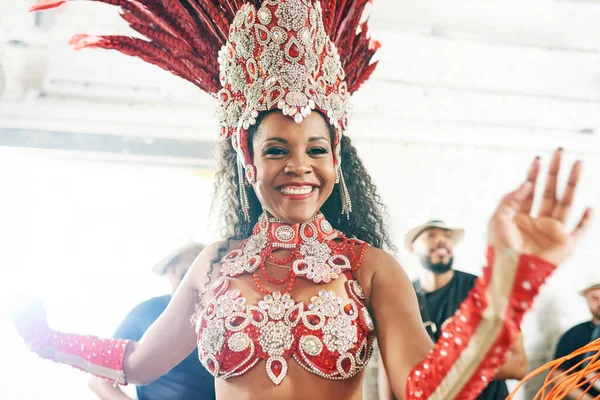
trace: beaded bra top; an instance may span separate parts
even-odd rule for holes
[[[243,374],[262,360],[266,360],[266,373],[275,385],[280,384],[287,374],[288,361],[291,357],[306,370],[322,377],[336,380],[350,378],[363,369],[371,355],[375,338],[373,321],[365,305],[365,296],[358,282],[353,279],[352,271],[359,268],[367,243],[347,238],[333,227],[320,213],[308,222],[292,225],[280,222],[262,215],[252,234],[241,247],[226,254],[221,261],[221,276],[209,287],[215,295],[199,313],[197,321],[198,345],[200,361],[213,376],[225,379]],[[309,304],[295,301],[291,295],[297,276],[319,284],[326,284],[342,276],[346,277],[345,287],[347,299],[331,291],[319,290]],[[258,289],[265,297],[255,305],[249,304],[239,290],[230,288],[231,279],[244,274],[252,274]],[[267,261],[284,265],[294,261],[287,276],[282,279],[274,279],[268,276],[265,265]],[[261,278],[275,285],[286,285],[285,290],[271,292],[262,285]],[[281,248],[292,251],[287,259],[277,259],[272,252]]]

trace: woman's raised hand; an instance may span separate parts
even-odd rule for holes
[[[557,181],[561,165],[562,149],[558,149],[554,152],[547,177],[540,209],[537,216],[532,215],[531,211],[535,195],[535,187],[540,168],[540,162],[539,157],[534,160],[529,170],[526,181],[515,190],[504,197],[490,220],[488,230],[488,240],[490,244],[498,248],[509,248],[519,253],[534,255],[555,265],[559,265],[570,256],[582,237],[591,220],[592,209],[586,209],[575,228],[571,231],[566,230],[565,223],[570,213],[583,164],[579,161],[575,162],[571,169],[568,184],[561,197],[557,192]]]

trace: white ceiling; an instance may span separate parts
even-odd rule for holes
[[[356,136],[394,140],[464,141],[499,144],[521,140],[537,141],[544,137],[550,144],[568,137],[584,149],[600,149],[600,19],[600,1],[500,0],[477,1],[471,0],[374,0],[371,26],[374,36],[383,43],[379,66],[373,78],[355,97],[355,115],[351,133]],[[0,16],[0,41],[13,39],[28,43],[28,47],[3,45],[0,54],[8,80],[7,88],[0,100],[0,127],[65,130],[153,137],[211,140],[216,132],[212,116],[212,100],[194,87],[157,68],[113,52],[87,50],[75,53],[65,44],[72,33],[122,33],[128,31],[114,8],[96,3],[72,3],[42,17],[42,26],[50,27],[46,32],[34,27],[34,18],[19,0],[0,0],[0,7],[5,17]]]
[[[576,51],[600,51],[600,0],[490,0],[484,1],[464,0],[375,0],[372,15],[376,25],[384,24],[396,29],[417,31],[423,33],[432,33],[439,32],[451,37],[470,38],[476,40],[513,44],[520,46],[535,46]]]

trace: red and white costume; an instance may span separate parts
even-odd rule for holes
[[[249,205],[244,187],[255,182],[256,172],[249,153],[248,130],[262,112],[278,109],[299,123],[315,109],[323,114],[336,131],[334,143],[336,174],[342,201],[342,213],[349,215],[353,207],[341,171],[340,139],[347,127],[350,97],[377,67],[373,57],[380,44],[371,40],[363,14],[367,0],[94,0],[122,7],[122,17],[148,40],[121,36],[75,36],[71,42],[75,48],[93,47],[111,49],[141,58],[186,79],[216,98],[221,138],[231,140],[237,155],[242,210],[247,214]],[[337,231],[320,215],[302,225],[289,225],[261,217],[251,237],[222,260],[222,277],[211,286],[216,296],[203,308],[198,320],[198,339],[201,361],[216,377],[232,379],[254,367],[262,360],[274,385],[285,379],[288,363],[293,359],[308,371],[328,379],[347,379],[362,369],[370,357],[374,338],[374,326],[364,302],[364,296],[352,273],[359,265],[366,245]],[[489,248],[487,269],[427,357],[410,372],[406,387],[406,399],[474,399],[499,368],[518,331],[521,318],[554,266],[535,258]],[[120,383],[125,382],[122,365],[126,342],[55,333],[41,327],[33,332],[32,349],[44,357],[70,364]],[[291,294],[296,278],[311,280],[317,284],[345,278],[345,294],[316,290],[310,304],[296,301]],[[265,274],[264,263],[278,247],[292,250],[294,264],[287,277],[277,281]],[[255,304],[246,302],[246,294],[229,288],[230,281],[241,274],[253,274],[263,299]],[[32,7],[36,10],[57,7],[66,0],[45,0]],[[261,286],[261,279],[284,286],[285,290],[272,293]],[[513,279],[497,279],[502,274],[514,274]]]
[[[202,309],[198,323],[198,344],[201,361],[214,376],[227,379],[244,373],[264,359],[266,372],[274,384],[279,384],[286,375],[288,359],[292,358],[308,371],[328,379],[344,379],[353,376],[365,366],[372,352],[374,341],[374,325],[365,303],[365,297],[359,283],[352,277],[352,272],[359,268],[366,243],[346,238],[332,227],[319,213],[314,219],[302,224],[292,225],[281,223],[263,216],[255,228],[254,233],[239,250],[234,250],[223,257],[220,278],[210,286],[216,296]],[[337,279],[345,279],[345,293],[317,289],[309,304],[294,301],[291,294],[296,278],[308,279],[317,284],[325,284]],[[243,274],[253,274],[257,287],[265,297],[256,304],[248,304],[241,291],[229,289],[230,279]],[[274,280],[266,272],[265,261],[285,264],[292,259],[279,260],[270,253],[281,248],[291,250],[294,261],[289,273],[284,279]],[[263,287],[262,280],[286,286],[285,290],[272,293]]]

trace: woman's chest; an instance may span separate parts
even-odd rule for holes
[[[288,368],[287,360],[292,358],[307,370],[325,378],[342,379],[351,377],[363,368],[370,356],[374,339],[372,320],[364,303],[364,295],[360,286],[355,280],[339,280],[322,288],[318,285],[300,286],[292,294],[275,291],[257,299],[256,290],[246,281],[222,277],[211,286],[215,295],[206,305],[199,316],[197,328],[200,358],[207,369],[216,377],[227,378],[245,373],[262,359],[266,360],[266,372],[273,383],[279,384],[285,376]],[[314,294],[310,296],[311,288]]]

